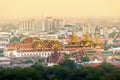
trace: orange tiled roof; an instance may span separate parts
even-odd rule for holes
[[[33,48],[33,46],[31,45],[30,45],[23,44],[18,46],[21,48]]]
[[[15,44],[7,44],[7,47],[15,47]]]
[[[14,44],[9,44],[8,43],[7,48],[11,48],[15,47],[16,49],[20,49],[18,48],[23,49],[28,49],[32,48],[30,49],[34,48],[34,46],[40,43],[42,46],[43,44],[44,49],[47,50],[51,50],[51,49],[54,44],[58,44],[59,49],[63,49],[61,44],[59,44],[59,42],[51,40],[45,40],[41,41],[41,40],[35,37],[31,37],[29,38],[23,39],[23,40]],[[37,44],[33,44],[33,43],[34,39],[36,43],[37,40],[38,43]]]

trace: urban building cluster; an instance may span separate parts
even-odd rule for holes
[[[75,61],[76,63],[80,63],[82,57],[87,57],[90,59],[91,63],[100,63],[106,61],[114,61],[119,60],[120,40],[120,34],[119,30],[120,23],[120,19],[94,19],[76,20],[70,20],[55,18],[49,17],[45,17],[47,18],[37,20],[33,19],[19,20],[12,23],[5,23],[0,25],[0,42],[1,56],[4,56],[8,58],[13,59],[22,58],[20,59],[27,58],[31,58],[35,57],[40,58],[46,58],[45,63],[49,66],[56,64],[60,61],[64,59],[66,56],[64,55],[68,55],[68,58]],[[11,64],[8,62],[7,62],[7,63]]]

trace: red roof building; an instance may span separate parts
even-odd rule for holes
[[[63,50],[62,46],[58,41],[50,40],[41,40],[35,37],[32,37],[24,39],[22,41],[14,43],[15,44],[7,44],[7,46],[4,51],[4,54],[7,56],[13,55],[18,56],[41,56],[46,57],[50,55],[51,55],[52,52],[57,49],[59,52],[59,50]]]

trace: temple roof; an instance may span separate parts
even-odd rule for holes
[[[33,48],[33,46],[32,45],[24,44],[20,44],[19,47],[22,48]]]
[[[9,44],[7,45],[7,49],[9,49],[13,48],[11,49],[16,48],[17,50],[21,49],[24,50],[25,49],[29,49],[27,50],[31,49],[38,50],[38,49],[49,50],[54,50],[55,49],[60,50],[64,48],[62,46],[58,41],[54,40],[41,40],[38,38],[34,37],[31,37],[27,38],[22,40],[22,41],[14,43],[15,44]]]

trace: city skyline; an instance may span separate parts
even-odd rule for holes
[[[0,10],[1,14],[0,15],[0,19],[12,19],[29,18],[40,18],[45,16],[60,17],[79,17],[83,18],[94,17],[96,18],[101,17],[120,17],[120,4],[119,6],[120,1],[118,0],[87,0],[56,0],[49,0],[51,1],[45,0],[14,0],[10,1],[6,0],[0,0]]]

